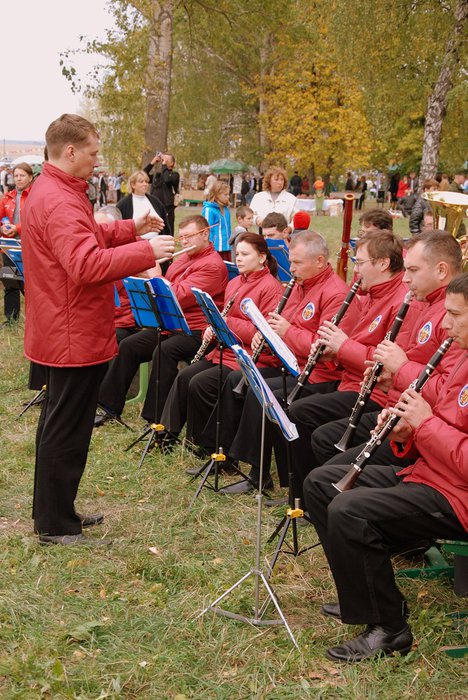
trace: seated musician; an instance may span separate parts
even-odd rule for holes
[[[311,472],[304,483],[305,503],[321,541],[335,581],[339,602],[325,605],[322,612],[339,617],[346,624],[368,625],[363,633],[328,650],[328,657],[337,661],[356,662],[380,654],[409,653],[413,641],[405,598],[396,585],[390,557],[392,551],[409,547],[422,538],[467,539],[468,526],[468,272],[452,279],[446,290],[444,328],[464,352],[440,388],[439,378],[430,378],[420,394],[407,388],[391,411],[401,419],[390,436],[399,443],[405,443],[405,451],[412,456],[411,465],[406,468],[380,465],[373,455],[352,489],[339,492],[332,486],[348,472],[349,465],[325,465]],[[380,419],[378,430],[390,412],[386,409]]]
[[[179,239],[183,248],[188,250],[170,265],[165,277],[172,285],[173,290],[187,319],[192,335],[173,333],[164,334],[161,349],[161,365],[159,397],[159,407],[155,406],[155,390],[157,370],[154,354],[157,342],[157,333],[155,329],[145,329],[123,340],[119,346],[119,352],[100,387],[99,402],[110,414],[120,416],[124,408],[126,395],[136,371],[141,363],[153,360],[148,389],[142,415],[148,422],[159,421],[163,405],[178,371],[178,361],[190,359],[200,346],[202,331],[207,324],[191,290],[194,286],[209,292],[216,304],[221,305],[227,281],[226,265],[215,250],[209,240],[209,229],[206,219],[198,215],[185,218],[179,225]],[[109,419],[109,414],[95,416],[95,427]]]
[[[321,235],[311,231],[298,233],[291,242],[290,251],[291,274],[296,278],[296,284],[282,313],[269,313],[266,317],[273,328],[295,354],[301,369],[305,366],[311,345],[317,337],[316,333],[324,319],[330,319],[339,309],[348,291],[346,284],[333,270],[329,262],[329,253],[327,243]],[[224,385],[222,399],[221,444],[226,454],[234,459],[244,461],[251,465],[250,479],[224,488],[223,493],[246,493],[252,490],[258,482],[260,462],[260,435],[262,419],[262,413],[259,403],[251,390],[247,391],[244,402],[233,391],[242,376],[239,370],[230,375]],[[321,364],[311,375],[311,382],[304,388],[304,393],[319,391],[331,391],[336,387],[341,375],[334,365]],[[214,446],[215,422],[213,413],[203,431],[196,438],[196,442],[210,449]],[[273,375],[267,378],[267,384],[282,396],[283,380],[277,367]],[[265,438],[265,481],[268,477],[271,449],[268,429]],[[351,306],[348,319],[350,329],[357,320],[357,315]],[[283,469],[279,474],[281,485],[287,485],[287,470]],[[256,348],[263,337],[257,332],[252,346]],[[297,380],[287,376],[286,384],[290,390]]]
[[[356,254],[358,273],[365,296],[355,298],[339,328],[330,323],[331,314],[323,315],[318,326],[333,328],[338,338],[332,357],[343,370],[341,375],[334,364],[334,383],[321,387],[318,378],[328,365],[320,362],[309,379],[314,383],[307,385],[307,394],[293,402],[289,409],[289,417],[298,428],[299,438],[291,442],[292,464],[295,477],[296,496],[300,497],[302,484],[312,459],[310,443],[311,425],[315,428],[328,420],[349,414],[358,394],[366,360],[371,357],[375,347],[385,336],[407,291],[402,281],[403,258],[401,241],[390,232],[378,231],[369,233],[358,241]],[[245,431],[261,424],[261,409],[257,402],[251,404],[251,411],[248,416],[248,423],[244,424],[244,415],[229,451],[230,457],[251,463],[258,472],[258,462],[253,462],[252,440],[244,440]],[[267,432],[275,449],[276,463],[279,473],[287,474],[287,457],[286,442],[280,430],[273,424],[267,423]],[[377,410],[385,404],[385,396],[382,391],[374,393],[367,410]],[[273,393],[281,400],[283,391],[278,383]],[[273,324],[274,330],[281,329],[283,321]],[[292,244],[309,234],[298,234]],[[317,326],[312,342],[319,338]]]
[[[249,296],[264,315],[275,307],[282,292],[282,286],[275,276],[277,266],[275,258],[271,255],[264,238],[255,233],[239,234],[236,246],[236,261],[240,274],[228,283],[225,294],[225,306],[233,300],[226,318],[226,323],[241,344],[249,351],[252,339],[255,333],[255,327],[241,309],[242,300]],[[162,415],[162,422],[170,435],[167,436],[166,445],[170,444],[171,439],[178,435],[187,421],[187,438],[193,443],[201,432],[216,402],[217,394],[218,368],[220,357],[217,347],[204,358],[181,371],[177,377],[167,398]],[[224,378],[238,366],[232,350],[226,349],[223,353],[222,369]],[[259,367],[268,368],[275,364],[275,359],[269,354],[263,352],[259,359]],[[207,327],[204,338],[208,339],[212,337],[212,329]]]
[[[415,302],[422,309],[411,316],[412,323],[406,324],[406,331],[401,329],[394,343],[385,338],[377,347],[373,359],[382,363],[384,367],[378,383],[388,391],[386,406],[393,406],[402,391],[421,370],[447,336],[442,324],[445,314],[445,293],[448,283],[463,270],[461,250],[457,240],[443,231],[430,231],[413,237],[409,243],[405,263],[404,281],[413,293]],[[323,424],[312,432],[311,443],[312,461],[308,464],[310,470],[332,459],[338,463],[351,462],[360,451],[376,424],[378,412],[370,411],[361,416],[345,458],[335,447],[347,428],[349,416]],[[444,357],[437,369],[437,376],[443,378],[458,360],[461,350],[457,345],[453,345]],[[377,452],[379,463],[393,464],[395,457],[387,439],[379,448]],[[424,302],[423,307],[417,302]]]
[[[271,212],[263,218],[262,230],[262,234],[265,238],[277,240],[284,240],[288,245],[291,229],[284,215],[278,212]]]

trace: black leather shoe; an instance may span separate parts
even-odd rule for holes
[[[77,517],[81,520],[82,527],[87,528],[102,524],[104,520],[104,514],[94,514],[84,515],[76,512]]]
[[[218,492],[225,495],[232,495],[245,494],[258,489],[258,483],[252,481],[246,480],[241,481],[224,488]],[[269,477],[264,484],[262,489],[269,489],[273,488],[273,481]]]
[[[326,615],[332,617],[341,619],[341,612],[339,602],[333,603],[325,603],[321,608],[321,612]]]
[[[102,426],[106,423],[111,421],[114,420],[114,416],[112,414],[103,412],[103,413],[98,412],[95,416],[94,421],[94,428],[97,428]],[[120,416],[116,415],[116,418],[120,418]]]
[[[281,497],[272,499],[265,499],[264,501],[264,505],[268,507],[276,507],[283,506],[288,504],[289,500],[287,496],[283,496],[285,497]]]
[[[355,662],[374,657],[380,654],[389,655],[398,652],[403,655],[408,654],[412,647],[413,639],[410,627],[405,623],[401,630],[396,632],[381,625],[369,625],[364,633],[354,639],[327,650],[327,657],[335,661]]]
[[[80,534],[57,536],[45,535],[39,535],[39,543],[42,545],[60,545],[64,546],[77,545],[83,545],[91,547],[102,546],[108,546],[112,544],[112,540],[98,539],[91,539],[86,537],[81,533]]]

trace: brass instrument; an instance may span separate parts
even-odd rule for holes
[[[367,378],[362,384],[361,389],[351,413],[346,430],[342,437],[335,445],[338,450],[345,451],[353,438],[366,406],[377,383],[378,378],[383,370],[383,363],[375,361]],[[412,292],[409,292],[405,295],[404,300],[390,329],[384,338],[394,342],[398,334],[402,324],[407,314],[411,300],[413,296]]]
[[[207,350],[213,339],[212,337],[208,340],[204,340],[201,345],[191,362],[193,364],[201,360],[204,356]],[[221,316],[224,318],[227,316],[234,302],[238,292],[236,292],[232,298],[228,301],[221,312]]]
[[[424,200],[428,201],[431,208],[434,220],[434,228],[444,230],[458,240],[462,248],[463,254],[463,269],[468,270],[468,244],[466,235],[459,235],[459,231],[464,217],[467,213],[468,207],[468,195],[459,192],[445,191],[438,191],[434,192],[427,192],[422,195]]]
[[[296,282],[296,278],[293,276],[286,286],[276,308],[274,309],[273,313],[277,314],[281,314],[288,300],[294,286]],[[246,381],[243,376],[238,383],[233,389],[233,393],[242,397],[246,391],[247,385]],[[258,347],[253,353],[251,358],[254,363],[256,363],[264,349],[266,342],[267,341],[263,338]]]
[[[376,450],[391,432],[401,418],[392,412],[380,429],[376,430],[370,439],[359,454],[355,459],[347,473],[336,483],[332,484],[335,489],[340,492],[350,490],[364,468],[369,462]],[[420,374],[418,378],[411,383],[409,387],[419,393],[427,382],[447,351],[448,351],[453,341],[453,337],[448,337],[441,345],[431,358]]]

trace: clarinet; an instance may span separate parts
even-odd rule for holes
[[[372,393],[377,383],[378,378],[383,370],[383,363],[376,361],[373,365],[367,380],[363,382],[362,386],[354,406],[350,415],[348,425],[342,437],[335,445],[338,450],[345,451],[353,438],[359,423]],[[393,342],[398,334],[402,324],[407,314],[412,297],[412,292],[408,292],[405,297],[391,328],[384,338]]]
[[[290,406],[293,401],[299,397],[310,375],[327,347],[325,344],[320,344],[315,351],[310,353],[304,368],[298,378],[297,384],[291,391],[287,397],[287,406]],[[330,322],[337,326],[341,321],[349,307],[361,284],[361,280],[357,280],[352,286],[337,313],[332,318]]]
[[[281,314],[288,300],[296,281],[296,280],[293,276],[286,286],[276,308],[274,309],[273,313]],[[265,347],[266,341],[263,337],[258,348],[253,352],[251,359],[255,364],[258,360]],[[247,386],[244,378],[243,377],[233,389],[234,393],[239,396],[243,396]]]
[[[208,340],[204,340],[200,346],[197,352],[191,362],[193,364],[201,360],[204,356],[207,350],[213,339],[212,337]],[[238,292],[236,292],[232,298],[228,301],[221,312],[221,316],[224,318],[227,316],[234,302]]]
[[[400,417],[392,413],[378,431],[375,431],[370,439],[356,458],[348,472],[336,483],[332,484],[335,489],[340,492],[346,491],[351,489],[362,471],[368,463],[376,450],[382,443],[394,428],[399,421]],[[416,380],[411,383],[409,387],[420,393],[426,383],[445,354],[449,350],[454,338],[448,337],[441,345],[431,358]]]

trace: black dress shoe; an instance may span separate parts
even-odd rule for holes
[[[357,662],[380,655],[390,655],[397,652],[403,655],[408,654],[412,647],[413,639],[410,627],[405,623],[400,630],[395,632],[392,628],[380,625],[369,625],[364,633],[354,639],[327,650],[327,657],[335,661]]]
[[[102,546],[108,546],[112,544],[112,540],[98,539],[91,539],[86,537],[81,533],[78,534],[58,536],[46,535],[39,535],[39,543],[42,545],[60,545],[64,546],[77,545],[83,545],[91,547]]]
[[[326,615],[332,617],[341,619],[341,612],[339,602],[333,603],[325,603],[321,608],[321,612]]]
[[[106,423],[111,421],[114,420],[114,416],[110,413],[103,412],[103,413],[98,412],[95,416],[94,421],[94,428],[97,428],[102,426]],[[120,418],[120,416],[116,415],[115,414],[115,418]]]
[[[288,504],[289,500],[287,496],[283,496],[285,497],[281,497],[272,499],[265,499],[264,501],[264,505],[268,507],[277,507],[281,506],[286,505]]]
[[[232,495],[245,494],[258,489],[258,482],[250,481],[246,479],[231,485],[220,490],[219,492],[224,495]],[[263,489],[269,489],[273,488],[273,481],[269,476],[263,486]]]
[[[94,514],[84,515],[77,512],[76,511],[76,515],[80,520],[83,528],[87,528],[102,524],[104,520],[104,514]]]

